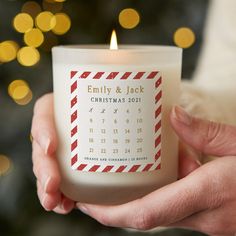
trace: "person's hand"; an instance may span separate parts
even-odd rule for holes
[[[54,123],[53,102],[53,98],[52,94],[47,94],[42,97],[36,102],[34,110],[34,115],[33,117],[31,134],[33,139],[32,143],[33,149],[32,160],[33,158],[33,170],[35,175],[37,179],[37,191],[39,199],[43,207],[48,211],[52,210],[56,212],[61,214],[65,214],[69,212],[74,208],[75,204],[73,201],[67,198],[60,192],[59,188],[61,180],[57,163],[55,153],[57,146],[57,138]]]
[[[94,218],[101,223],[108,226],[131,228],[142,230],[148,230],[160,226],[180,227],[194,229],[212,235],[233,235],[236,231],[236,131],[236,127],[229,126],[212,122],[191,117],[182,108],[176,107],[172,110],[170,120],[174,129],[182,141],[203,154],[210,155],[219,156],[219,158],[198,168],[198,164],[190,159],[185,159],[182,166],[182,176],[194,171],[190,174],[178,181],[155,191],[140,199],[118,206],[102,206],[77,203],[77,206],[80,210]],[[184,160],[182,155],[181,159]]]

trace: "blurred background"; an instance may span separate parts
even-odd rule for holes
[[[35,179],[32,172],[30,132],[33,106],[38,97],[52,90],[51,48],[56,45],[63,44],[109,44],[112,28],[116,29],[119,43],[126,44],[153,44],[176,45],[184,49],[183,72],[183,78],[190,78],[194,70],[202,43],[202,36],[208,4],[208,0],[118,0],[41,0],[37,1],[1,0],[0,5],[0,148],[0,236],[19,235],[28,236],[60,236],[64,235],[95,236],[144,235],[140,232],[129,233],[120,229],[104,227],[92,219],[75,210],[67,216],[61,216],[54,213],[45,212],[40,205],[36,195]],[[154,234],[157,235],[203,235],[199,233],[178,229],[172,229]]]

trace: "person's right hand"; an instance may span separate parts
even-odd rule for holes
[[[107,226],[114,227],[130,228],[142,230],[149,230],[161,226],[186,228],[199,231],[209,235],[234,236],[236,231],[236,177],[235,173],[236,167],[236,127],[224,124],[196,118],[191,116],[179,107],[173,107],[170,116],[171,125],[178,136],[183,143],[187,144],[194,149],[205,155],[213,155],[219,157],[215,160],[207,163],[199,167],[196,162],[188,163],[184,166],[182,165],[183,170],[187,168],[192,173],[175,182],[158,189],[147,195],[139,199],[123,204],[116,206],[105,206],[90,204],[76,204],[81,211]]]
[[[50,211],[52,210],[58,213],[63,214],[67,214],[74,208],[75,204],[74,202],[66,197],[60,192],[59,188],[61,179],[58,166],[55,155],[55,153],[57,146],[57,138],[54,123],[53,100],[53,94],[47,94],[40,98],[36,103],[34,109],[34,113],[33,117],[31,134],[33,139],[32,143],[33,151],[32,157],[33,161],[33,171],[37,179],[37,191],[39,199],[41,203],[45,210]]]

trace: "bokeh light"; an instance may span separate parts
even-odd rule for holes
[[[44,36],[42,32],[40,32],[42,31],[36,28],[34,28],[29,31],[25,33],[24,38],[24,42],[29,46],[35,47],[39,47],[43,42],[44,40]]]
[[[19,33],[24,33],[28,31],[33,28],[34,23],[32,18],[29,14],[25,13],[20,13],[16,15],[13,20],[13,25],[16,31],[21,32]]]
[[[139,24],[140,20],[140,16],[138,12],[135,9],[131,8],[126,8],[121,11],[119,15],[119,22],[122,27],[126,29],[132,29],[136,27]]]
[[[14,41],[12,41],[8,40],[10,41],[5,41],[1,43],[0,44],[0,62],[9,62],[15,59],[17,55],[17,52],[19,48],[18,44]]]
[[[26,81],[22,80],[15,80],[11,82],[8,87],[8,93],[12,98],[14,90],[19,86],[28,86]]]
[[[33,17],[34,19],[41,11],[42,10],[40,5],[37,2],[33,1],[29,1],[25,3],[24,4],[22,7],[21,11],[25,13],[27,13]]]
[[[56,23],[56,19],[54,15],[51,12],[47,11],[43,11],[45,12],[41,12],[36,18],[36,26],[41,30],[44,32],[50,31],[51,30],[55,27]]]
[[[9,171],[11,166],[11,162],[9,158],[7,156],[0,154],[0,176],[6,175]]]
[[[29,103],[32,99],[32,92],[28,85],[26,81],[22,80],[15,80],[11,82],[8,87],[8,93],[11,98],[12,96],[12,98],[17,104],[21,105],[25,105]]]
[[[49,11],[53,13],[57,13],[60,12],[63,8],[63,2],[58,2],[52,1],[54,2],[49,2],[46,0],[44,0],[42,4],[43,5],[43,9],[46,11]]]
[[[24,98],[28,95],[29,91],[29,87],[25,85],[21,85],[23,86],[17,86],[14,90],[12,96],[13,99],[16,100],[20,100]]]
[[[15,103],[17,103],[19,105],[24,106],[22,105],[27,105],[32,100],[33,96],[32,92],[29,88],[27,95],[21,99],[14,99]]]
[[[29,139],[32,144],[33,140],[33,137],[31,133],[30,132]]]
[[[54,26],[52,30],[54,34],[60,35],[64,34],[69,31],[69,30],[71,26],[71,21],[69,17],[69,16],[64,13],[59,13],[55,14],[56,21],[56,25]]]
[[[37,49],[32,47],[27,46],[20,49],[17,54],[17,59],[20,64],[24,66],[32,66],[36,64],[37,64],[40,59],[40,55],[38,50]]]
[[[187,48],[191,47],[194,43],[196,38],[194,33],[191,29],[186,27],[182,27],[182,28],[177,29],[175,33],[174,34],[174,42],[178,47],[183,48]]]
[[[45,0],[46,2],[53,3],[61,2],[65,2],[67,0]]]

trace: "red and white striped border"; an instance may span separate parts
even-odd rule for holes
[[[94,172],[118,172],[116,173],[125,172],[140,172],[156,170],[161,169],[161,111],[162,107],[161,103],[162,93],[161,86],[162,82],[162,78],[159,71],[145,72],[108,72],[100,71],[102,72],[82,71],[70,71],[70,86],[71,100],[70,102],[71,112],[71,163],[72,169],[81,171]],[[116,79],[117,80],[126,80],[130,79],[137,80],[145,79],[150,80],[154,80],[155,86],[155,106],[156,108],[154,113],[155,121],[154,130],[155,134],[155,138],[154,142],[155,152],[154,163],[130,166],[126,165],[117,166],[111,165],[94,165],[82,164],[79,162],[78,149],[79,144],[78,133],[78,105],[77,107],[78,99],[78,81],[84,79],[92,79],[97,80],[101,79],[110,80]]]

